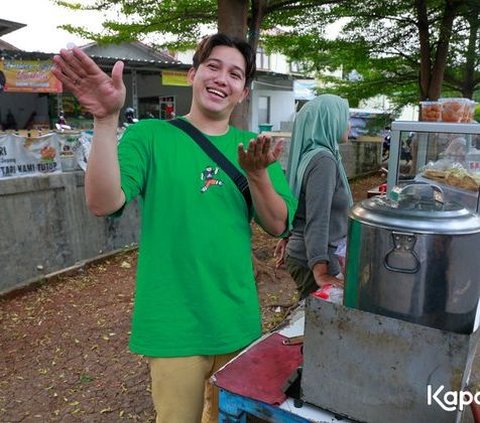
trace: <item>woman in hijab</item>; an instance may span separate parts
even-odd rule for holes
[[[347,177],[340,156],[338,143],[347,141],[349,129],[349,106],[347,100],[335,95],[326,94],[319,96],[305,104],[296,117],[294,124],[287,173],[291,189],[299,201],[293,224],[293,228],[287,243],[285,261],[287,269],[296,283],[301,299],[327,284],[343,287],[343,276],[337,253],[338,248],[345,245],[347,230],[348,212],[353,203]],[[280,240],[275,252],[276,256],[281,255],[277,262],[282,262],[286,242]]]

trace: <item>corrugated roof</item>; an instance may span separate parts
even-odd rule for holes
[[[16,50],[18,51],[19,49],[11,44],[5,41],[0,39],[0,50],[4,50],[2,49],[9,50]]]
[[[128,60],[132,60],[140,63],[144,62],[166,64],[176,64],[181,63],[167,53],[155,49],[143,43],[137,41],[135,42],[103,45],[94,43],[79,47],[92,57],[111,59],[120,59],[124,61]]]
[[[113,56],[109,57],[93,55],[89,53],[90,57],[101,67],[108,72],[112,68],[116,61],[120,60],[124,62],[126,70],[136,69],[137,70],[150,73],[157,73],[163,69],[170,69],[187,70],[191,68],[192,64],[183,63],[172,58],[172,56],[166,55],[165,60],[160,60],[163,56],[157,55],[155,59],[136,59],[125,57]],[[280,88],[292,88],[289,86],[294,84],[292,75],[279,73],[271,71],[257,70],[256,75],[256,80],[260,83],[266,83],[275,84]],[[19,60],[51,60],[55,53],[29,52],[20,50],[2,49],[0,45],[0,58]]]
[[[18,22],[8,21],[9,20],[0,19],[0,36],[2,36],[19,29],[24,27],[27,25]]]
[[[17,49],[16,50],[0,48],[0,58],[8,59],[23,60],[47,60],[53,58],[53,53],[29,52]]]

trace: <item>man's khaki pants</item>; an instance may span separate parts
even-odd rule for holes
[[[218,389],[209,382],[209,378],[219,369],[238,354],[238,352],[213,356],[196,356],[172,358],[149,358],[152,384],[152,397],[157,415],[155,423],[218,423]]]

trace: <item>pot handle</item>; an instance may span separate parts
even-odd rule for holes
[[[418,272],[420,268],[420,262],[414,250],[414,246],[416,242],[416,234],[399,232],[392,232],[393,243],[394,247],[386,255],[384,259],[384,265],[387,270],[394,272],[413,274]]]
[[[400,199],[402,195],[407,195],[410,193],[417,194],[419,197],[427,200],[431,200],[442,203],[445,203],[445,194],[443,189],[439,185],[428,182],[419,181],[407,185],[402,188],[400,192]],[[427,187],[431,189],[428,196],[429,197],[425,196],[426,191],[423,188]]]

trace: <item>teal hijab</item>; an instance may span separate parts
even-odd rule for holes
[[[341,177],[350,199],[350,206],[354,205],[346,173],[342,163],[338,145],[349,126],[349,106],[347,100],[335,95],[323,94],[308,102],[304,105],[295,118],[292,135],[287,172],[290,187],[295,196],[299,198],[304,173],[312,157],[321,151],[329,151],[333,156],[337,164]]]

